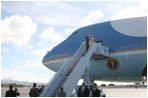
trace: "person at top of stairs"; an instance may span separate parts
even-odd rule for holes
[[[89,35],[87,33],[86,38],[86,53],[88,51],[89,47]]]

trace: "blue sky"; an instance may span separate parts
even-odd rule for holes
[[[42,60],[43,56],[55,46],[67,38],[72,32],[81,27],[96,23],[113,20],[118,19],[134,17],[143,16],[147,15],[146,11],[147,11],[146,1],[141,0],[133,1],[129,0],[127,1],[94,1],[93,2],[89,1],[70,1],[72,2],[64,1],[57,2],[53,1],[43,1],[45,2],[37,1],[20,1],[22,2],[16,1],[17,2],[11,1],[2,1],[1,4],[1,62],[1,79],[9,79],[23,81],[38,82],[42,82],[47,83],[52,76],[55,73],[48,69],[42,64]]]

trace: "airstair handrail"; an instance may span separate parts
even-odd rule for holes
[[[86,45],[87,44],[83,43],[82,44],[80,47],[73,56],[72,59],[67,60],[63,65],[58,71],[56,75],[50,82],[50,84],[46,87],[45,91],[41,92],[44,93],[40,95],[43,97],[44,95],[45,97],[50,96],[48,97],[52,96],[52,97],[56,95],[58,93],[60,86],[63,86],[64,87],[64,91],[66,91],[66,95],[69,96],[71,96],[72,91],[75,87],[77,83],[82,76],[85,70],[89,67],[90,61],[90,60],[92,56],[95,52],[98,53],[105,55],[103,54],[107,55],[106,54],[105,50],[106,51],[108,52],[109,49],[101,45],[102,44],[92,43],[92,44],[88,50],[87,52],[86,49]],[[97,48],[101,49],[98,52]]]
[[[52,82],[52,86],[51,86],[47,89],[49,90],[53,87],[56,82]],[[56,81],[61,75],[62,74],[58,75],[58,77],[54,80]],[[48,91],[47,90],[45,94],[47,94]]]
[[[95,50],[96,49],[92,49],[97,47],[95,46],[98,45],[94,43],[90,48],[88,51],[88,52],[85,53],[85,55],[81,57],[79,61],[73,70],[71,74],[71,76],[70,74],[64,85],[64,89],[65,89],[67,97],[68,96],[72,96],[69,94],[71,94],[74,88],[78,81],[80,79],[83,73],[87,67],[88,66],[89,66],[90,59],[92,55]],[[73,80],[74,76],[76,78],[74,79],[78,79],[78,80]],[[72,88],[69,88],[70,87]]]
[[[79,58],[80,59],[82,54],[83,54],[82,50],[86,49],[85,48],[85,45],[83,43],[73,56],[69,63],[70,66],[65,66],[63,70],[61,71],[66,71],[71,69],[72,66],[73,68],[76,64],[78,60],[79,62]],[[83,49],[83,48],[84,48],[85,49]]]
[[[54,86],[58,87],[60,84],[58,84],[62,82],[65,80],[61,77],[62,75],[65,79],[67,76],[65,76],[67,73],[71,68],[72,67],[74,66],[77,61],[78,63],[78,61],[82,54],[81,52],[84,47],[84,45],[81,45],[79,49],[77,50],[72,59],[73,60],[70,60],[66,61],[63,65],[58,71],[56,75],[50,82],[49,86],[47,86],[44,92],[41,93],[44,93],[40,95],[43,96],[48,96],[48,94],[49,96],[48,91],[50,91],[52,87],[53,89],[53,85]],[[54,88],[53,91],[52,91],[50,92],[54,92],[54,90],[57,90]],[[58,80],[60,82],[55,82]],[[51,96],[53,96],[52,94]],[[70,66],[67,66],[68,65]]]
[[[53,78],[55,77],[56,73],[50,78],[51,79],[47,82],[46,86],[50,83]]]
[[[54,79],[57,74],[57,73],[53,75],[46,85],[47,85]],[[60,69],[62,69],[66,66],[64,66],[66,64],[63,64],[63,65]],[[69,62],[69,61],[68,59],[65,63]],[[56,80],[57,80],[57,79],[56,78]]]

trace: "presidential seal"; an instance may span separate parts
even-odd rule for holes
[[[119,65],[119,61],[115,58],[111,58],[106,61],[106,65],[109,70],[114,71],[118,69],[120,64]]]

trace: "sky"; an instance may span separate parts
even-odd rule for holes
[[[9,79],[19,81],[38,82],[47,83],[52,77],[56,73],[46,68],[42,63],[42,60],[46,53],[52,49],[52,48],[60,43],[64,40],[73,32],[81,27],[97,23],[113,20],[135,17],[143,16],[147,16],[147,9],[146,0],[123,0],[121,1],[20,1],[1,1],[1,79]]]

